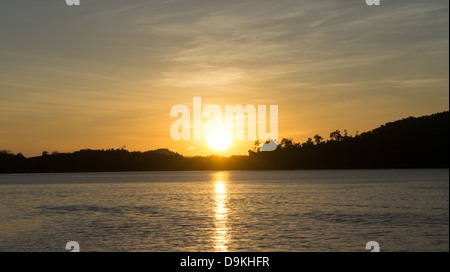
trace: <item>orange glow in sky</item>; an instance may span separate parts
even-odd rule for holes
[[[30,156],[40,155],[44,151],[70,152],[84,148],[101,149],[126,147],[130,151],[142,151],[165,148],[190,156],[216,154],[226,155],[245,154],[253,145],[253,140],[238,141],[225,133],[217,132],[199,141],[174,141],[170,136],[170,126],[174,120],[169,114],[172,107],[178,104],[190,105],[194,96],[201,96],[204,104],[229,105],[279,105],[278,118],[279,139],[292,138],[299,143],[317,134],[326,139],[331,131],[347,129],[350,134],[371,130],[387,122],[411,116],[427,115],[449,109],[449,78],[448,1],[387,1],[376,7],[367,6],[364,1],[261,1],[257,0],[235,1],[149,1],[94,1],[74,7],[52,1],[30,1],[25,5],[15,1],[1,1],[0,9],[0,148]]]

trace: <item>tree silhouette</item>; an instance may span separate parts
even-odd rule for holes
[[[330,133],[330,139],[334,141],[341,141],[342,137],[340,130],[336,130],[336,131]]]
[[[53,152],[50,156],[47,151],[42,152],[42,156],[27,158],[20,153],[16,155],[8,150],[0,151],[0,173],[61,172],[120,171],[184,170],[234,170],[315,169],[351,169],[374,168],[449,168],[449,111],[416,118],[410,117],[398,121],[387,123],[373,130],[352,136],[344,130],[344,137],[338,129],[330,134],[330,139],[326,141],[317,134],[303,143],[295,143],[293,139],[283,138],[273,152],[259,152],[260,142],[255,140],[253,149],[249,151],[248,156],[239,156],[223,157],[217,156],[195,157],[186,157],[166,149],[161,149],[143,152],[131,152],[123,148],[119,149],[95,150],[86,149],[70,153],[63,153]]]
[[[317,134],[312,138],[314,138],[314,142],[317,146],[318,145],[322,142],[323,138],[319,135]]]
[[[280,146],[283,148],[287,148],[293,145],[293,140],[291,139],[283,138],[280,143]]]

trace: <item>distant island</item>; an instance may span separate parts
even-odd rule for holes
[[[255,142],[255,147],[246,155],[224,157],[218,156],[186,157],[166,149],[161,149],[143,152],[131,152],[124,149],[93,150],[87,149],[71,153],[43,152],[42,156],[26,158],[21,154],[14,154],[5,150],[0,152],[0,173],[94,172],[173,170],[287,170],[310,169],[369,169],[392,168],[449,168],[449,111],[440,113],[416,118],[410,117],[383,125],[373,130],[352,136],[347,134],[347,130],[331,132],[327,141],[321,135],[315,135],[303,143],[297,143],[285,138],[280,141],[275,151],[267,152],[259,151],[260,142]]]

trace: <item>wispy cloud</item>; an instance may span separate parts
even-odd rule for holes
[[[202,95],[206,101],[237,104],[263,103],[280,105],[281,133],[304,137],[299,131],[319,130],[343,119],[355,126],[354,130],[363,130],[360,124],[377,125],[379,118],[426,113],[448,108],[448,50],[449,46],[448,1],[397,0],[384,2],[378,7],[368,7],[363,0],[338,1],[334,0],[223,1],[219,0],[157,0],[153,1],[87,0],[75,9],[51,0],[31,1],[1,1],[0,9],[0,126],[3,131],[29,131],[29,142],[42,125],[48,131],[49,142],[64,142],[81,129],[94,132],[99,142],[105,137],[122,142],[125,134],[139,142],[148,142],[148,133],[162,143],[167,136],[168,111],[172,105],[182,103],[189,104],[193,95]],[[15,133],[0,134],[0,142],[15,142]],[[66,128],[66,134],[57,128]],[[52,136],[51,131],[62,137]]]

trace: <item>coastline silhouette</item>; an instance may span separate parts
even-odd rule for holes
[[[418,117],[410,117],[383,125],[373,130],[352,136],[345,131],[336,130],[331,132],[327,140],[317,134],[303,143],[297,143],[290,139],[285,138],[280,141],[274,151],[268,152],[261,151],[260,144],[257,140],[253,149],[248,151],[248,155],[236,155],[228,157],[216,156],[206,156],[186,157],[166,149],[161,149],[143,152],[131,152],[124,149],[92,150],[86,149],[70,153],[63,153],[43,151],[41,156],[27,158],[20,153],[16,154],[4,150],[0,152],[0,173],[77,172],[149,171],[156,170],[287,170],[310,169],[365,169],[388,168],[449,168],[449,111]]]

